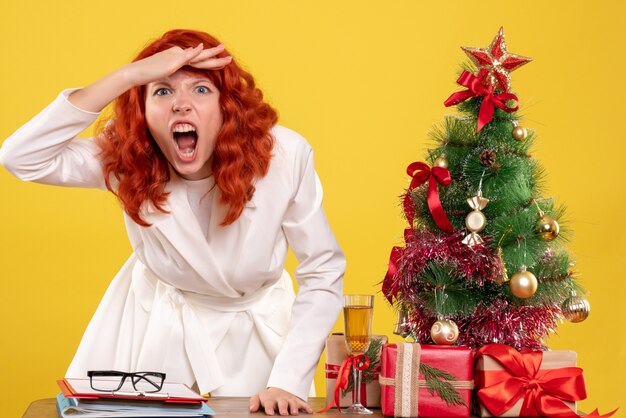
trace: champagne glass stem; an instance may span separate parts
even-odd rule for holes
[[[352,400],[354,405],[356,405],[360,406],[361,404],[360,396],[361,378],[362,374],[361,370],[357,369],[356,364],[353,370],[353,389]]]

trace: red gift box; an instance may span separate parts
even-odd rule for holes
[[[576,367],[576,353],[572,351],[542,351],[521,353],[509,346],[501,344],[488,344],[476,352],[476,385],[479,402],[477,406],[477,414],[482,417],[500,416],[507,417],[532,417],[536,416],[551,417],[576,417],[576,401],[586,399],[586,388],[581,368]]]
[[[331,404],[334,400],[335,387],[336,387],[339,369],[343,361],[349,354],[344,335],[340,333],[336,334],[334,333],[326,340],[326,362],[325,366],[326,384],[326,398],[327,404]],[[380,407],[380,386],[378,380],[378,373],[375,372],[374,379],[367,384],[361,384],[360,393],[360,399],[362,404],[367,407]],[[340,407],[346,407],[352,405],[352,393],[348,393],[340,397]],[[381,340],[382,344],[386,344],[388,340],[386,336],[382,335],[372,335],[372,339],[376,339]]]
[[[456,346],[444,346],[422,345],[415,343],[386,344],[382,349],[380,382],[381,386],[381,401],[382,413],[387,416],[410,417],[461,417],[466,418],[470,416],[470,399],[473,386],[473,353],[469,348]],[[436,391],[430,392],[424,375],[419,370],[428,366],[430,370],[437,369],[451,375],[445,381],[448,387],[456,392],[463,404],[448,404]]]

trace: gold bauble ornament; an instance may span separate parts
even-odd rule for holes
[[[436,159],[433,164],[433,167],[438,167],[446,169],[448,169],[448,162],[444,155],[442,155]]]
[[[543,215],[537,222],[536,227],[537,232],[543,240],[548,241],[552,241],[558,236],[560,229],[558,222],[553,218],[547,215]]]
[[[455,322],[451,320],[439,319],[432,326],[430,331],[430,335],[434,343],[440,345],[453,345],[457,340],[459,336],[459,332],[458,327]]]
[[[590,312],[590,305],[588,301],[582,296],[577,296],[574,291],[571,296],[564,301],[562,305],[562,312],[565,318],[572,323],[576,323],[584,321],[589,316]]]
[[[533,296],[537,289],[538,283],[536,278],[534,274],[526,270],[526,266],[522,266],[521,270],[517,272],[510,278],[509,285],[511,291],[514,296],[518,298],[524,299],[529,298]]]
[[[527,130],[523,127],[518,125],[513,127],[512,134],[513,138],[518,141],[521,141],[527,138],[528,134]]]

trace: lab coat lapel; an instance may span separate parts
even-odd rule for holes
[[[229,278],[240,261],[240,255],[249,232],[251,219],[248,211],[253,211],[256,206],[253,200],[249,201],[244,210],[245,214],[232,224],[227,226],[220,225],[226,213],[227,209],[225,205],[219,203],[220,198],[219,190],[216,190],[212,205],[208,238],[203,235],[202,230],[188,202],[186,184],[175,173],[165,189],[169,194],[166,210],[170,211],[169,215],[153,209],[146,209],[145,218],[153,227],[159,241],[165,241],[172,246],[182,258],[201,279],[207,282],[224,296],[236,297],[241,295],[230,285]],[[166,258],[171,257],[165,249],[164,254]],[[162,260],[171,264],[172,260]]]

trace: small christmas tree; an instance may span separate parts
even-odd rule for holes
[[[571,258],[562,246],[565,236],[559,225],[564,211],[550,198],[542,197],[542,167],[528,154],[536,135],[519,125],[517,114],[518,99],[510,90],[510,72],[529,62],[529,58],[507,52],[503,30],[500,30],[488,48],[462,48],[472,61],[456,82],[467,89],[452,94],[445,103],[446,107],[456,105],[460,114],[445,117],[443,124],[432,133],[437,147],[428,150],[427,163],[417,162],[408,166],[407,172],[413,179],[403,198],[404,213],[410,226],[405,231],[405,247],[393,247],[387,275],[383,282],[383,293],[398,310],[397,334],[411,335],[420,343],[459,344],[475,348],[490,343],[504,343],[519,349],[546,349],[545,340],[562,316],[574,322],[584,320],[589,312],[589,305],[582,295],[583,291],[576,282]]]

